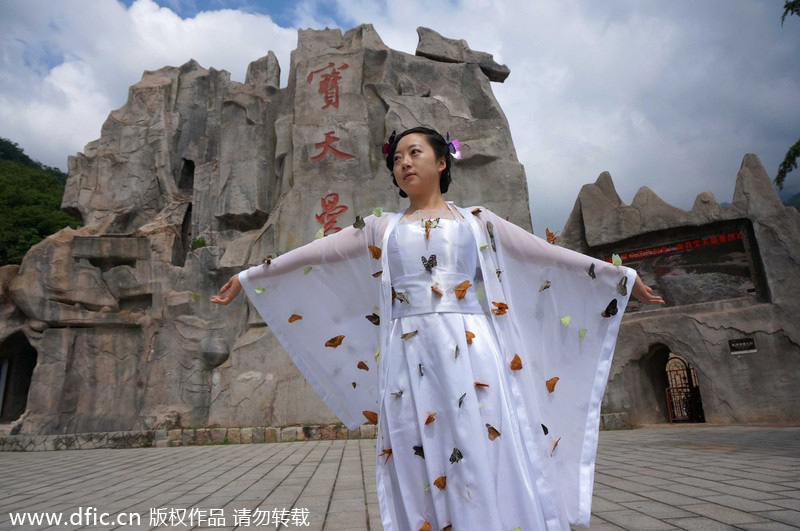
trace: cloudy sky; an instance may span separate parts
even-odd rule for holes
[[[417,44],[416,27],[427,26],[450,38],[466,39],[472,49],[488,52],[512,70],[504,84],[493,83],[495,94],[508,117],[515,146],[528,176],[535,233],[542,235],[545,227],[561,230],[582,184],[593,182],[602,171],[610,171],[622,200],[629,203],[640,186],[648,186],[672,205],[688,209],[699,192],[711,190],[720,202],[731,201],[736,175],[744,153],[757,153],[772,178],[789,147],[800,138],[800,17],[789,17],[781,27],[782,0],[685,0],[665,1],[603,0],[390,0],[0,0],[0,136],[16,142],[34,159],[66,170],[66,159],[100,136],[100,127],[110,111],[124,105],[128,87],[140,79],[143,71],[181,64],[194,57],[202,66],[228,70],[234,80],[243,81],[248,63],[272,50],[279,57],[285,85],[290,51],[296,47],[298,28],[349,28],[371,22],[388,47],[413,54]],[[800,193],[800,172],[789,173],[786,192]]]

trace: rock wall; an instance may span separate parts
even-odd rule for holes
[[[69,174],[62,207],[84,219],[84,228],[65,229],[32,248],[20,266],[0,268],[0,357],[16,360],[36,356],[24,415],[4,427],[7,433],[39,434],[327,423],[336,419],[309,387],[248,303],[242,300],[227,308],[212,307],[207,301],[234,272],[312,240],[319,231],[329,233],[378,207],[396,211],[402,205],[381,158],[381,148],[391,131],[426,124],[460,138],[464,159],[457,163],[449,198],[461,204],[481,202],[524,227],[531,228],[524,171],[516,156],[505,117],[492,93],[490,81],[503,81],[510,71],[487,55],[422,27],[416,56],[388,49],[370,25],[349,30],[299,31],[298,48],[292,53],[288,85],[279,88],[280,65],[272,52],[250,64],[244,84],[231,81],[228,72],[203,68],[194,61],[149,72],[130,89],[126,105],[108,115],[99,138],[69,160]],[[25,378],[13,362],[10,379]]]
[[[747,220],[753,228],[748,250],[753,262],[750,267],[760,270],[757,296],[718,300],[628,314],[623,320],[603,404],[603,412],[625,412],[633,423],[667,422],[664,366],[671,351],[689,361],[696,368],[706,421],[720,423],[797,423],[800,419],[800,398],[795,380],[800,371],[800,225],[800,212],[781,203],[766,173],[756,155],[746,155],[738,172],[732,204],[720,205],[709,191],[699,194],[691,211],[684,211],[668,205],[647,188],[640,189],[629,206],[618,198],[609,173],[602,173],[595,183],[583,186],[561,237],[559,244],[600,257],[617,247],[624,250],[625,242],[669,231],[678,233],[733,220]],[[732,355],[729,341],[747,337],[753,340],[756,352]]]

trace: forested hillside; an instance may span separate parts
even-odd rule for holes
[[[67,175],[56,168],[49,167],[29,158],[17,144],[9,140],[0,138],[0,266],[19,263],[29,248],[51,234],[67,226],[75,228],[80,226],[80,221],[59,210]]]

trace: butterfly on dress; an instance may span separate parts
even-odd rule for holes
[[[485,425],[488,431],[488,438],[493,441],[494,440],[501,435],[499,431],[488,423],[485,424]]]
[[[546,228],[546,239],[548,243],[555,245],[556,243],[557,237],[557,233],[555,233],[549,230],[549,228]]]
[[[616,288],[618,293],[623,296],[627,296],[627,276],[623,276],[625,277],[622,277],[618,284]]]
[[[424,451],[423,447],[421,445],[419,446],[413,446],[414,455],[422,457],[423,459],[425,458]]]
[[[388,461],[392,454],[392,449],[390,448],[386,448],[388,449],[383,449],[383,451],[379,454],[379,458],[381,456],[387,455],[384,463],[384,466]]]
[[[367,320],[368,320],[374,325],[379,326],[380,324],[380,316],[375,313],[365,316]]]
[[[422,222],[425,232],[425,238],[429,240],[430,234],[431,229],[439,227],[440,217],[435,219],[429,219]]]
[[[363,217],[358,215],[356,215],[355,221],[352,226],[356,229],[363,229],[366,225]]]
[[[593,263],[589,266],[588,274],[592,279],[596,279],[595,268],[595,264]]]
[[[434,485],[440,490],[444,490],[446,487],[446,476],[440,476],[434,481]]]
[[[425,256],[421,256],[421,260],[424,267],[427,272],[432,273],[432,269],[437,266],[437,258],[435,254],[433,254],[426,260]]]
[[[601,314],[602,317],[607,318],[614,316],[618,313],[618,307],[616,298],[612,300]]]
[[[494,234],[494,228],[493,224],[489,221],[487,221],[486,226],[489,237],[492,250],[496,252],[496,246]]]
[[[459,449],[454,447],[454,448],[449,459],[452,465],[453,464],[460,462],[461,459],[463,459],[463,455]]]

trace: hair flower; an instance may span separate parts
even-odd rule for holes
[[[387,142],[383,145],[382,149],[382,153],[385,155],[389,155],[388,154],[396,136],[396,132],[394,129]]]
[[[462,153],[461,153],[459,140],[456,138],[450,139],[448,131],[446,137],[446,141],[449,151],[453,157],[459,161],[462,157]]]

